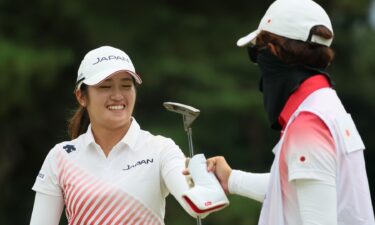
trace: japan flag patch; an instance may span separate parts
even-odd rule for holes
[[[309,165],[311,162],[311,156],[309,152],[307,151],[298,151],[291,154],[288,164],[291,170],[299,168],[304,168],[309,167]]]
[[[344,114],[346,115],[338,116],[336,118],[336,126],[343,140],[343,143],[347,154],[360,150],[364,150],[365,148],[364,144],[359,134],[350,114]]]
[[[299,164],[304,165],[305,165],[309,164],[310,160],[310,155],[306,152],[298,152],[300,153],[296,153],[294,157],[294,161]]]
[[[306,163],[307,162],[307,158],[306,155],[302,154],[298,157],[298,162],[302,164],[302,163]]]

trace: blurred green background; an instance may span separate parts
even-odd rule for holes
[[[265,172],[269,170],[273,157],[271,150],[280,134],[269,129],[263,108],[261,94],[258,90],[259,72],[248,60],[246,50],[237,48],[235,44],[238,38],[256,28],[261,17],[271,1],[248,1],[243,0],[221,1],[202,0],[124,1],[34,0],[30,1],[12,0],[0,0],[0,94],[1,98],[0,115],[0,225],[28,224],[32,209],[34,194],[31,188],[46,155],[54,144],[67,139],[66,122],[76,105],[73,95],[73,89],[80,61],[86,52],[101,45],[110,45],[126,50],[144,82],[138,89],[135,117],[143,128],[154,133],[171,137],[187,152],[187,140],[180,116],[166,111],[162,106],[163,101],[174,101],[188,104],[200,109],[201,114],[193,125],[194,144],[196,151],[205,153],[207,157],[218,155],[226,156],[232,167],[255,172]],[[329,70],[336,84],[336,88],[346,108],[352,115],[367,147],[365,154],[371,191],[375,196],[375,129],[375,32],[370,23],[370,2],[366,0],[319,0],[331,17],[335,33],[333,47],[337,55]],[[230,195],[231,205],[222,211],[211,215],[203,221],[205,225],[222,224],[250,225],[256,223],[261,205],[253,200]],[[172,197],[168,197],[165,223],[170,224],[187,225],[196,223],[182,209]]]

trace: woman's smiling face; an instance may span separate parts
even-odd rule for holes
[[[132,77],[128,72],[123,71],[110,75],[110,76],[98,84],[92,86],[88,86],[86,104],[92,127],[98,127],[110,129],[126,128],[126,129],[130,127],[132,115],[136,99],[136,92],[134,82]]]

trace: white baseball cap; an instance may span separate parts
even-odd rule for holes
[[[78,73],[76,84],[76,89],[79,89],[82,83],[89,85],[95,85],[106,79],[108,77],[117,72],[124,71],[129,73],[135,80],[139,84],[143,83],[140,77],[136,72],[131,60],[127,54],[123,51],[119,49],[109,46],[103,46],[92,50],[87,53],[81,63],[79,68]]]
[[[331,45],[333,38],[328,39],[315,35],[310,36],[310,30],[315,26],[322,25],[329,29],[333,33],[331,22],[329,17],[322,7],[312,0],[277,0],[271,4],[263,17],[258,27],[258,29],[241,38],[237,42],[237,46],[242,47],[251,43],[255,44],[257,35],[262,31],[266,31],[284,37],[296,40],[307,42],[307,41],[316,43],[327,46]]]

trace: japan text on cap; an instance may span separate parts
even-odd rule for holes
[[[108,77],[117,72],[124,71],[130,74],[139,85],[143,82],[140,77],[136,72],[131,60],[127,54],[123,51],[119,49],[109,46],[103,46],[98,48],[94,49],[87,53],[81,63],[79,68],[78,73],[76,84],[76,89],[79,89],[82,83],[89,85],[95,85],[106,79]]]

